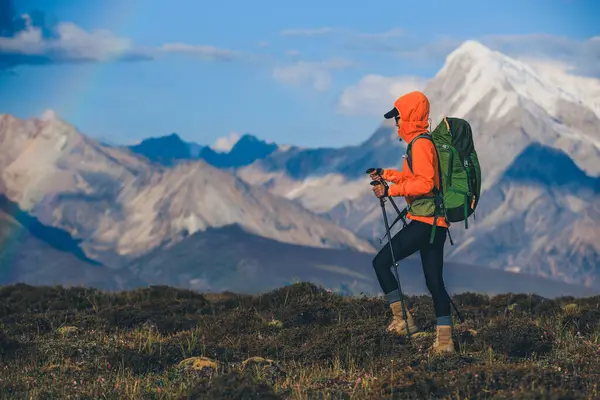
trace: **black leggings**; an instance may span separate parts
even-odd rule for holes
[[[427,287],[431,294],[433,299],[436,317],[450,316],[450,303],[443,279],[443,252],[446,239],[447,229],[437,226],[433,245],[429,243],[432,225],[417,221],[411,221],[408,225],[397,233],[391,240],[395,258],[397,262],[415,253],[420,250],[421,261]],[[395,297],[394,293],[398,293],[398,285],[394,274],[391,269],[393,265],[389,244],[387,242],[372,261],[381,288],[391,302],[400,299]]]

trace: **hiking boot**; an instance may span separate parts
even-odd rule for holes
[[[401,336],[407,335],[409,331],[411,333],[418,332],[419,329],[414,322],[412,315],[407,311],[407,322],[406,324],[404,320],[402,314],[402,306],[400,301],[396,301],[398,302],[391,303],[390,307],[393,313],[393,319],[389,326],[387,327],[387,331],[395,334]],[[407,324],[408,322],[408,330],[407,328]]]
[[[431,348],[429,349],[432,354],[453,353],[455,352],[454,345],[452,338],[451,330],[451,326],[441,325],[436,326],[436,338]]]

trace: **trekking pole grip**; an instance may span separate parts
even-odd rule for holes
[[[383,171],[382,168],[370,168],[366,170],[366,174],[370,174],[376,171],[378,175],[381,175]]]
[[[368,168],[365,173],[370,175],[374,173],[375,172],[383,182],[383,169],[381,168]]]

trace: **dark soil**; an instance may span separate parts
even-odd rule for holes
[[[465,292],[452,298],[466,320],[454,326],[455,355],[435,357],[427,352],[434,339],[434,318],[431,298],[424,296],[410,298],[409,303],[418,325],[429,334],[409,339],[393,336],[384,331],[392,315],[381,298],[342,297],[307,283],[285,287],[257,296],[231,294],[203,294],[161,286],[121,293],[106,293],[91,289],[16,285],[0,288],[0,398],[29,398],[250,399],[332,399],[527,398],[600,398],[600,296],[582,299],[564,298],[552,300],[514,293],[490,297]]]

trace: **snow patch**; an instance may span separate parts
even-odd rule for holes
[[[372,189],[364,179],[350,180],[339,174],[329,174],[324,176],[306,178],[293,187],[284,196],[289,199],[294,200],[299,200],[303,206],[315,212],[320,213],[329,211],[342,201],[354,200],[358,199]]]

